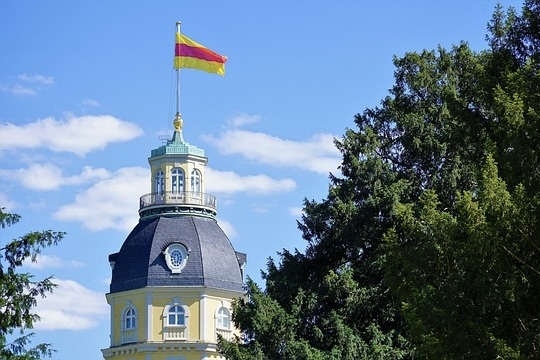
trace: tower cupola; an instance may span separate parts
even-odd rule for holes
[[[212,217],[216,217],[216,197],[205,192],[205,170],[208,160],[205,156],[204,150],[186,142],[183,136],[183,121],[180,114],[177,114],[174,121],[175,130],[171,139],[161,146],[151,151],[151,155],[148,160],[151,168],[151,186],[152,192],[144,195],[140,199],[139,213],[141,218],[163,214],[186,213]]]

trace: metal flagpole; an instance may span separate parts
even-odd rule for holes
[[[177,106],[176,110],[178,115],[180,112],[180,70],[178,67],[177,72]],[[178,21],[176,23],[176,33],[180,34],[180,29],[181,23],[182,22]]]
[[[180,69],[179,66],[176,70],[177,74],[176,78],[177,82],[176,91],[176,114],[174,122],[175,129],[177,130],[181,130],[182,126],[182,122],[180,110]],[[176,33],[180,35],[180,31],[181,21],[177,21],[176,24]],[[175,40],[175,45],[176,43],[176,38]]]

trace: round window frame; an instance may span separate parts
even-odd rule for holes
[[[189,256],[189,252],[187,248],[183,244],[177,243],[173,243],[168,246],[163,253],[164,253],[166,264],[173,274],[176,273],[180,273],[185,268]],[[179,251],[182,255],[182,260],[179,265],[174,264],[171,255],[175,251]]]

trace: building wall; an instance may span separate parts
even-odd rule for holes
[[[118,346],[123,342],[121,337],[126,335],[127,332],[123,330],[123,315],[128,307],[133,307],[136,311],[136,321],[137,323],[135,333],[135,341],[141,341],[145,340],[146,336],[144,329],[147,319],[144,312],[146,305],[146,301],[144,292],[136,291],[130,291],[122,293],[116,294],[112,297],[110,302],[108,298],[109,305],[111,306],[111,338],[113,346]]]
[[[217,331],[226,338],[230,338],[234,333],[239,334],[230,320],[232,299],[243,295],[232,291],[215,290],[204,288],[158,287],[154,288],[145,288],[106,295],[111,311],[111,347],[104,350],[104,358],[113,360],[180,360],[222,359],[216,351]],[[165,309],[175,304],[185,308],[186,326],[183,338],[181,332],[172,332],[173,336],[169,337],[171,327],[167,326]],[[127,331],[123,328],[125,324],[124,314],[128,307],[136,308],[136,329]],[[223,328],[216,329],[218,318],[218,310],[223,307],[229,310],[229,329]],[[180,328],[172,326],[174,331]]]
[[[155,182],[155,177],[158,170],[164,171],[165,191],[169,192],[172,191],[171,171],[176,168],[181,168],[184,172],[185,177],[184,182],[184,191],[190,191],[190,178],[192,170],[196,169],[200,172],[201,180],[201,192],[205,193],[205,163],[197,160],[173,160],[169,158],[151,159],[151,188],[153,193],[156,187]]]

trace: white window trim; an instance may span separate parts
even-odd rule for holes
[[[230,341],[232,338],[233,331],[232,316],[231,304],[229,302],[221,301],[220,305],[216,309],[214,313],[215,329],[215,340],[218,341],[218,335],[221,335],[225,340]],[[225,309],[228,313],[228,319],[229,327],[224,327],[219,325],[220,314],[219,313],[221,309]]]
[[[163,340],[187,340],[188,338],[189,311],[189,308],[185,304],[181,302],[179,297],[174,297],[171,302],[164,307],[162,315],[163,323]],[[183,309],[184,313],[184,324],[182,325],[177,324],[169,325],[168,321],[169,309],[174,306],[179,306]]]
[[[201,193],[202,189],[202,184],[201,186],[202,180],[202,176],[201,172],[197,169],[193,169],[191,172],[190,177],[190,187],[191,191],[193,194],[197,194]]]
[[[230,308],[222,303],[216,310],[215,315],[215,319],[216,329],[227,330],[231,330],[232,327],[231,312]],[[224,309],[227,313],[229,327],[219,326],[219,321],[221,317],[222,319],[222,315],[220,315],[220,310]]]
[[[186,326],[185,310],[183,306],[179,305],[170,305],[168,308],[166,315],[166,326],[170,327],[173,326]],[[182,310],[183,319],[183,323],[178,323],[178,316],[181,312],[174,312],[175,318],[176,323],[171,324],[170,321],[170,316],[174,313],[171,313],[172,308],[175,308],[173,307],[177,307]]]
[[[122,310],[120,319],[121,323],[120,327],[121,331],[120,341],[122,344],[136,342],[137,340],[137,336],[139,324],[139,312],[138,310],[129,299],[126,304]],[[130,328],[126,328],[126,314],[129,309],[133,310],[134,314],[133,318],[135,321],[135,326]]]
[[[154,178],[155,184],[154,183],[156,193],[162,193],[165,191],[164,174],[164,173],[161,169],[157,171]]]
[[[185,266],[186,266],[189,255],[189,251],[183,244],[179,243],[173,243],[168,246],[163,253],[165,257],[166,264],[172,273],[181,273]],[[178,265],[173,264],[171,257],[171,253],[176,250],[180,251],[182,254],[182,262]]]
[[[185,190],[185,173],[183,169],[179,167],[174,167],[176,168],[171,169],[171,190],[173,194],[183,194]],[[176,178],[176,189],[173,188],[173,178]]]

